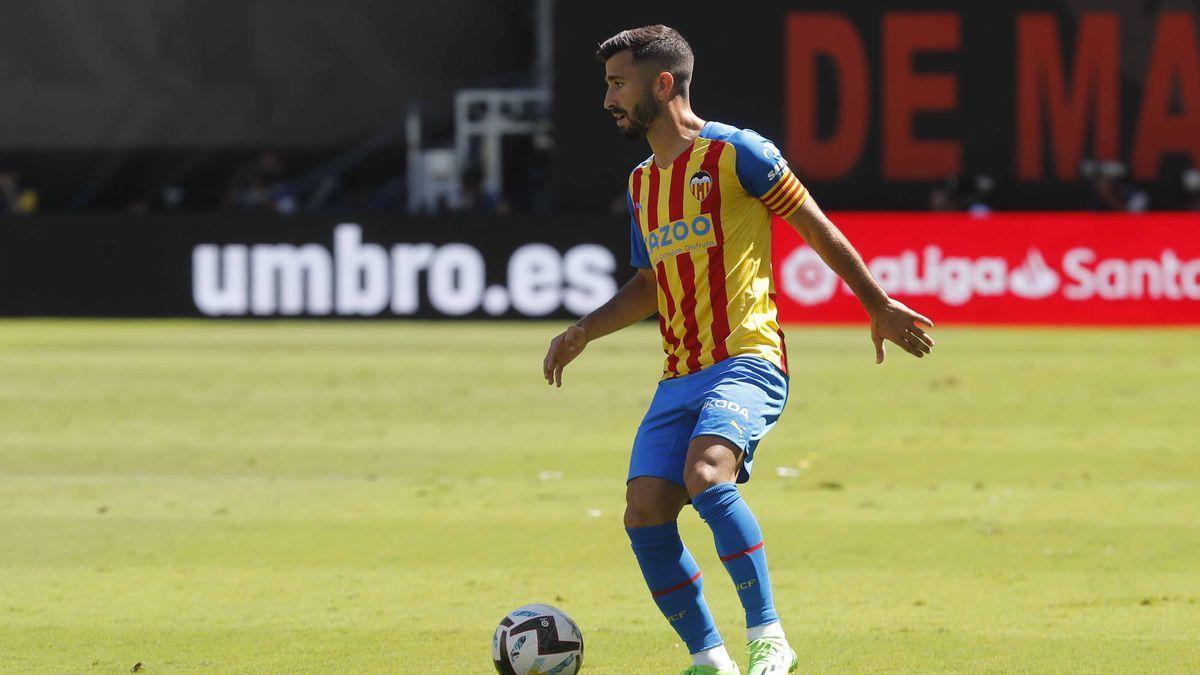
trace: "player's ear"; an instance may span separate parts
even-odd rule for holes
[[[670,98],[674,82],[674,77],[669,71],[663,71],[658,74],[655,85],[655,95],[661,101],[665,102]]]

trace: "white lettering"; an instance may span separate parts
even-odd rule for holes
[[[512,306],[521,313],[533,316],[541,316],[551,313],[560,306],[562,299],[562,260],[557,250],[546,244],[537,243],[520,246],[511,256],[508,267],[508,283]]]
[[[1188,299],[1195,300],[1200,300],[1200,258],[1197,258],[1182,266],[1180,270],[1180,276],[1183,293]]]
[[[927,246],[920,257],[913,251],[904,251],[895,256],[877,256],[867,264],[872,273],[887,292],[917,296],[934,295],[947,304],[957,306],[965,304],[976,295],[995,297],[1010,292],[1020,297],[1034,299],[1050,296],[1059,288],[1059,277],[1045,262],[1037,249],[1030,249],[1023,263],[1010,271],[1008,263],[1002,258],[992,256],[974,259],[960,256],[943,257],[943,251],[938,246]],[[842,284],[843,292],[850,293],[848,286]]]
[[[563,258],[563,268],[566,281],[566,288],[563,294],[563,304],[568,312],[581,316],[594,310],[615,295],[617,287],[613,274],[616,268],[616,262],[612,253],[605,247],[594,244],[582,244],[574,247],[567,251]]]
[[[930,295],[937,295],[939,287],[939,265],[941,260],[942,252],[938,246],[927,246],[924,251],[923,277],[914,284],[916,290],[913,294]]]
[[[1116,300],[1125,298],[1128,286],[1128,268],[1125,262],[1117,259],[1105,259],[1098,264],[1093,276],[1099,297],[1108,300]]]
[[[332,264],[328,249],[316,244],[307,244],[300,247],[286,244],[258,244],[251,248],[251,309],[253,314],[263,316],[276,314],[297,315],[305,313],[307,300],[307,311],[312,314],[328,314],[332,309]]]
[[[482,301],[485,283],[485,266],[482,256],[476,248],[466,244],[449,244],[440,248],[433,257],[429,272],[428,293],[430,302],[436,310],[448,315],[455,316],[471,313],[476,310]]]
[[[872,260],[869,264],[869,270],[888,294],[898,294],[902,291],[904,280],[900,263],[897,258],[881,256]]]
[[[735,402],[722,399],[709,399],[702,405],[702,409],[715,408],[722,409],[726,409],[748,421],[749,419],[749,410]]]
[[[1063,261],[1064,273],[1075,283],[1066,287],[1063,294],[1070,300],[1085,300],[1095,296],[1108,300],[1130,300],[1142,299],[1161,300],[1200,299],[1200,258],[1182,262],[1171,249],[1163,250],[1158,259],[1142,258],[1128,260],[1116,258],[1097,259],[1093,250],[1086,248],[1076,248],[1066,252]],[[1093,261],[1096,266],[1088,267]]]
[[[895,280],[900,294],[918,294],[922,292],[922,280],[918,271],[918,260],[915,252],[905,251],[900,255],[898,268],[899,277]]]
[[[1089,248],[1073,248],[1065,253],[1063,259],[1063,270],[1065,275],[1075,283],[1064,287],[1064,296],[1070,300],[1085,300],[1095,295],[1095,290],[1090,273],[1086,266],[1096,258],[1093,250]]]
[[[361,226],[347,222],[334,227],[332,247],[317,244],[199,244],[192,251],[192,294],[196,308],[206,316],[339,315],[374,315],[389,309],[396,315],[420,314],[424,295],[433,310],[453,317],[480,311],[499,316],[510,310],[530,316],[543,316],[564,309],[579,316],[595,309],[616,294],[616,258],[605,246],[583,243],[562,254],[547,244],[527,244],[514,251],[508,262],[508,286],[498,284],[486,289],[486,263],[479,249],[461,242],[439,246],[431,243],[397,244],[385,249],[381,244],[364,242]],[[700,216],[687,228],[702,233],[712,231],[711,222]]]
[[[1053,296],[1060,291],[1066,300],[1083,301],[1098,298],[1105,300],[1200,300],[1200,258],[1182,259],[1172,249],[1163,249],[1157,258],[1101,258],[1089,247],[1070,248],[1063,255],[1059,269],[1049,264],[1038,249],[1030,248],[1020,263],[1012,267],[1004,258],[993,256],[975,258],[948,256],[937,246],[926,246],[920,254],[907,249],[894,255],[877,256],[868,261],[869,270],[888,293],[916,296],[935,296],[948,305],[961,306],[976,296],[995,297],[1008,294],[1024,300],[1035,300]],[[837,284],[836,277],[808,247],[802,246],[787,255],[780,268],[781,284],[785,293],[801,305],[817,305],[830,300],[836,283],[847,296],[853,293],[845,283]]]
[[[362,229],[356,224],[340,224],[334,231],[334,245],[336,266],[337,312],[343,315],[374,315],[382,311],[388,302],[388,267],[387,252],[379,244],[362,244]]]
[[[1182,295],[1179,283],[1181,271],[1180,268],[1180,261],[1172,249],[1167,249],[1162,252],[1161,258],[1163,267],[1163,292],[1166,297],[1173,300],[1181,299]]]
[[[1007,279],[1007,265],[1004,259],[996,257],[985,257],[975,260],[972,280],[977,293],[982,296],[999,296],[1005,292]]]
[[[943,262],[941,268],[939,297],[949,305],[963,305],[973,296],[973,289],[971,283],[971,265],[969,260],[959,257],[947,257]]]
[[[1162,272],[1158,261],[1146,259],[1135,259],[1129,263],[1129,297],[1140,298],[1147,296],[1154,298],[1162,297],[1163,293]]]
[[[419,274],[427,268],[434,255],[436,248],[433,244],[421,243],[419,244],[398,244],[392,247],[392,276],[393,284],[391,302],[391,312],[400,315],[408,315],[417,312],[419,308]]]
[[[207,316],[244,315],[247,310],[247,247],[239,244],[220,246],[212,244],[202,244],[195,247],[192,258],[193,298],[197,308]]]

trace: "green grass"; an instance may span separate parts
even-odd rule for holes
[[[557,391],[540,381],[542,351],[559,324],[0,321],[0,672],[127,671],[140,661],[148,672],[207,670],[253,672],[489,672],[491,629],[507,611],[525,602],[548,601],[569,611],[585,630],[588,673],[675,673],[687,663],[687,654],[650,602],[622,529],[623,484],[631,436],[653,392],[660,363],[655,327],[639,326],[591,345]],[[918,361],[895,351],[877,368],[864,329],[795,329],[788,332],[794,379],[787,413],[759,450],[755,479],[744,489],[766,532],[777,603],[805,671],[1178,671],[1200,669],[1200,331],[939,330],[934,358]],[[740,610],[702,523],[688,511],[681,527],[707,578],[707,596],[736,657],[744,663]],[[779,477],[777,467],[800,469],[799,477]]]

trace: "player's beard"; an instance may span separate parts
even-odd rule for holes
[[[650,126],[660,115],[662,110],[661,105],[648,87],[642,97],[634,106],[633,110],[625,115],[629,123],[622,133],[627,140],[633,141],[640,140],[646,137]]]

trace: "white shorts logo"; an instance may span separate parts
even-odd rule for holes
[[[709,399],[702,405],[702,410],[710,408],[726,409],[748,421],[749,419],[749,410],[735,402],[722,399]]]

